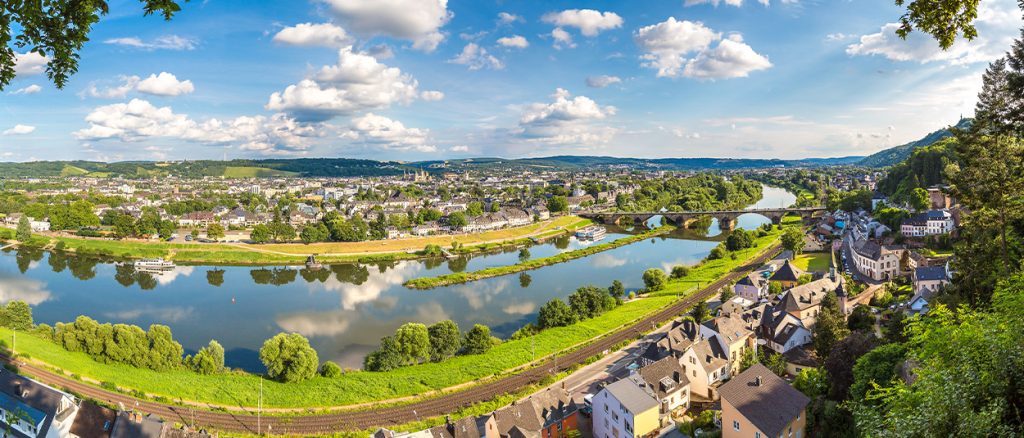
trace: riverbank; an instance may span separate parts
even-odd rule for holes
[[[475,386],[501,376],[516,374],[547,357],[565,354],[592,343],[659,311],[696,290],[694,279],[719,278],[754,259],[773,244],[782,233],[777,229],[756,240],[758,246],[735,253],[736,257],[708,261],[692,269],[686,278],[670,281],[664,290],[626,303],[602,315],[570,326],[547,329],[530,338],[504,342],[482,355],[459,356],[440,363],[430,363],[406,367],[386,372],[350,371],[335,379],[317,377],[303,382],[286,384],[264,380],[264,406],[282,413],[302,413],[306,408],[323,409],[335,407],[366,408],[384,403],[406,403],[417,399]],[[135,392],[149,399],[169,403],[184,403],[205,409],[238,410],[240,406],[250,408],[257,404],[260,377],[253,374],[234,372],[215,375],[201,375],[185,370],[159,372],[117,364],[102,364],[82,353],[68,352],[56,344],[25,333],[19,333],[18,352],[26,354],[30,361],[41,363],[64,374],[94,385],[109,381],[125,393]],[[10,330],[0,329],[0,339],[11,339]]]
[[[556,218],[524,226],[464,235],[450,235],[358,242],[337,242],[306,244],[293,243],[285,244],[179,243],[99,239],[59,236],[35,235],[31,246],[85,255],[130,259],[149,258],[164,258],[180,264],[193,264],[239,266],[270,265],[298,265],[304,263],[308,255],[316,254],[321,263],[373,262],[415,259],[425,257],[420,253],[428,244],[450,248],[457,242],[460,246],[457,254],[468,254],[493,250],[501,247],[526,245],[587,226],[591,221],[574,216],[562,216]],[[13,235],[13,229],[0,229],[5,234]]]
[[[667,233],[675,229],[671,226],[664,226],[642,233],[621,238],[611,242],[582,248],[548,257],[524,261],[513,265],[487,268],[471,272],[460,272],[431,277],[423,277],[405,281],[404,286],[415,289],[429,289],[438,287],[465,283],[500,276],[513,274],[536,269],[554,264],[566,262],[630,244]]]

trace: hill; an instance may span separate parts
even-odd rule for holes
[[[945,138],[950,137],[952,133],[950,128],[944,128],[933,132],[918,140],[880,151],[865,158],[855,164],[867,167],[883,167],[892,166],[907,160],[915,149],[931,145]],[[970,127],[972,119],[964,118],[959,121],[953,128],[960,129],[966,129]]]

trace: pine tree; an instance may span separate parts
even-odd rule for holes
[[[1011,119],[1012,115],[1013,99],[1011,95],[1008,80],[1009,73],[1006,69],[1007,61],[1004,57],[991,63],[983,76],[983,90],[979,93],[975,111],[975,128],[983,132],[1006,132],[1011,129],[1012,125]]]

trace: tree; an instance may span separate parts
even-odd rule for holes
[[[259,356],[267,371],[268,377],[285,383],[302,381],[312,377],[316,374],[319,363],[317,352],[311,347],[308,340],[298,333],[280,333],[266,341],[260,349]]]
[[[730,233],[726,240],[726,248],[730,251],[737,251],[743,249],[749,248],[753,246],[753,240],[750,234],[746,230],[740,229],[736,229]]]
[[[680,279],[686,277],[689,273],[689,268],[684,265],[676,265],[672,267],[670,278],[675,279]]]
[[[3,309],[2,318],[3,322],[3,326],[16,330],[25,331],[30,330],[33,326],[33,317],[31,307],[23,301],[19,300],[11,300]]]
[[[578,321],[578,316],[565,302],[558,298],[554,298],[543,305],[539,311],[538,318],[538,325],[543,329],[565,326],[573,324]]]
[[[873,390],[875,386],[886,387],[892,386],[895,380],[901,377],[901,369],[907,356],[907,347],[902,344],[886,344],[873,349],[856,360],[853,370],[853,383],[848,390],[850,399],[856,401],[869,402],[865,397],[869,390]]]
[[[568,210],[568,202],[566,196],[553,196],[547,200],[547,206],[548,210],[552,213],[564,212]]]
[[[465,216],[462,212],[457,212],[452,213],[448,215],[447,220],[447,224],[451,227],[455,229],[460,229],[468,224],[468,222]]]
[[[327,378],[332,379],[340,377],[343,373],[341,367],[337,364],[330,361],[326,361],[320,366],[319,374],[323,377]]]
[[[490,328],[484,325],[479,324],[475,324],[473,328],[465,334],[465,337],[463,343],[463,354],[482,354],[487,352],[492,346],[492,341],[490,333]]]
[[[428,327],[430,350],[430,360],[434,362],[439,362],[455,355],[461,347],[461,337],[458,325],[453,320],[443,320]]]
[[[159,237],[163,240],[170,240],[173,236],[176,229],[175,223],[169,220],[160,221],[157,229],[157,233]]]
[[[81,2],[66,0],[60,0],[43,3],[14,1],[0,4],[0,16],[4,17],[0,31],[0,40],[4,43],[0,51],[0,91],[16,77],[17,52],[11,47],[26,48],[47,60],[46,74],[57,88],[63,88],[70,76],[78,71],[79,52],[86,41],[93,25],[99,22],[101,16],[108,13],[108,6],[105,0]],[[156,13],[168,20],[181,9],[177,0],[140,0],[146,16]],[[18,29],[21,33],[13,34],[11,29]]]
[[[467,204],[466,210],[465,212],[467,216],[473,217],[477,217],[483,215],[482,205],[479,201],[474,201]]]
[[[211,286],[218,287],[224,284],[224,269],[211,269],[206,272],[207,281]]]
[[[658,291],[663,289],[666,282],[667,281],[665,272],[657,268],[649,268],[642,275],[643,281],[648,291]]]
[[[690,315],[694,320],[699,323],[704,321],[710,319],[711,316],[709,307],[705,301],[700,301],[691,308]]]
[[[31,240],[32,235],[32,231],[30,223],[26,216],[22,216],[19,220],[16,231],[16,239],[20,242],[27,242]]]
[[[146,336],[150,346],[148,357],[146,361],[149,368],[159,371],[163,371],[179,367],[181,365],[183,349],[180,343],[174,341],[170,328],[164,325],[154,324],[150,326]]]
[[[524,248],[519,251],[518,258],[520,263],[527,261],[531,256],[529,249],[525,248]]]
[[[835,344],[825,359],[823,365],[828,373],[830,384],[829,398],[836,401],[843,401],[847,399],[850,387],[854,382],[853,368],[858,359],[873,349],[878,345],[878,340],[871,333],[857,332],[846,337]]]
[[[137,235],[136,223],[131,216],[123,213],[116,216],[113,221],[113,233],[116,238],[121,239]]]
[[[274,241],[290,241],[294,239],[296,234],[295,228],[290,225],[290,224],[282,222],[272,222],[269,226],[270,232]]]
[[[798,254],[802,251],[804,235],[802,229],[799,227],[787,227],[780,238],[783,246],[786,250],[791,251],[794,255]]]
[[[306,244],[328,240],[329,234],[325,225],[321,223],[314,225],[306,225],[302,230],[299,236],[300,240]]]
[[[927,190],[919,187],[914,189],[910,197],[909,196],[910,205],[914,210],[918,211],[927,210],[931,205],[929,196]]]
[[[218,240],[225,237],[225,233],[224,229],[222,225],[218,223],[211,223],[207,228],[207,238],[214,240]]]
[[[874,326],[875,319],[869,308],[866,306],[856,306],[847,319],[847,325],[850,331],[870,331]]]
[[[603,289],[592,286],[580,287],[568,297],[569,305],[572,310],[577,316],[579,320],[587,319],[595,317],[615,307],[616,303],[615,299]]]
[[[927,33],[936,39],[943,50],[949,49],[959,36],[971,41],[979,35],[973,24],[978,15],[979,0],[947,0],[943,1],[929,0],[894,0],[897,6],[907,5],[907,12],[900,17],[900,25],[896,32],[898,36],[905,39],[914,29]]]
[[[397,342],[390,336],[381,339],[381,343],[377,350],[371,353],[364,358],[364,368],[368,371],[389,371],[401,367],[403,363],[403,357]]]
[[[193,356],[187,360],[189,367],[194,371],[201,374],[213,374],[221,372],[224,368],[224,349],[217,341],[211,340],[207,346],[200,349],[195,356]]]
[[[829,384],[827,375],[821,368],[807,368],[802,370],[796,377],[793,382],[793,387],[812,399],[826,394],[829,389]]]
[[[732,288],[727,286],[727,287],[722,288],[719,295],[719,299],[721,303],[725,303],[731,299],[735,296],[735,294]]]
[[[431,354],[431,345],[430,338],[426,325],[419,323],[406,323],[397,329],[394,337],[406,363],[418,363],[430,358]]]
[[[818,316],[818,320],[813,329],[813,343],[818,357],[828,357],[834,345],[849,335],[850,331],[847,326],[845,319],[840,310],[834,293],[828,292],[822,300],[820,306],[821,310]]]
[[[254,243],[263,244],[269,242],[271,239],[271,233],[270,229],[267,225],[263,224],[259,224],[254,226],[250,234],[250,238]]]
[[[622,282],[618,280],[613,280],[612,284],[609,288],[609,294],[616,299],[620,299],[624,296],[625,292],[624,286]]]

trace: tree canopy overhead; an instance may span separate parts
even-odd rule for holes
[[[6,0],[0,3],[0,91],[16,77],[16,66],[19,55],[24,56],[34,53],[46,58],[46,74],[57,88],[63,88],[70,76],[78,71],[79,52],[87,41],[93,26],[110,11],[106,0],[52,0],[42,1],[20,0]],[[145,16],[158,14],[169,21],[180,9],[180,0],[138,0],[142,3]],[[16,48],[26,50],[20,55]]]

